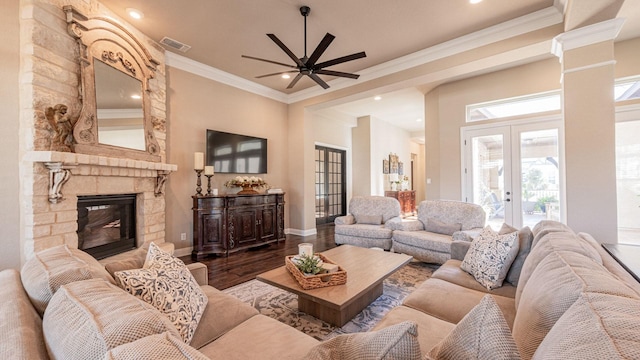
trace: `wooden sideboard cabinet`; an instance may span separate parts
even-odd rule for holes
[[[415,194],[415,190],[408,190],[404,191],[385,191],[385,197],[392,197],[396,199],[400,202],[401,214],[403,216],[410,216],[416,214]]]
[[[227,256],[231,252],[280,241],[285,239],[284,228],[284,194],[259,194],[253,195],[193,196],[193,245],[192,258],[198,260],[209,254],[223,254]]]

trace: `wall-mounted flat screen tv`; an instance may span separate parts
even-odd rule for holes
[[[206,164],[210,166],[214,166],[215,172],[220,173],[255,174],[263,174],[267,173],[267,139],[243,135],[212,130],[208,129],[206,143]]]

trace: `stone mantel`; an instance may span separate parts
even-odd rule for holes
[[[30,151],[25,154],[24,160],[28,162],[41,163],[49,170],[49,202],[56,203],[63,200],[62,193],[62,188],[71,176],[122,176],[136,178],[156,178],[155,195],[160,196],[164,194],[164,185],[169,174],[177,170],[177,165],[139,160],[84,154],[50,151]]]

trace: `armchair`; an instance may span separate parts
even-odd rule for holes
[[[480,205],[451,200],[427,200],[420,203],[418,209],[418,220],[398,223],[390,225],[394,231],[392,239],[393,251],[410,255],[417,259],[425,262],[442,264],[451,258],[451,245],[454,240],[471,241],[485,227],[486,213]]]
[[[392,243],[392,230],[393,224],[401,223],[399,201],[393,198],[378,196],[364,196],[360,197],[356,196],[351,199],[349,205],[350,214],[335,218],[335,240],[336,244],[348,244],[367,248],[376,247],[386,250],[390,250]]]

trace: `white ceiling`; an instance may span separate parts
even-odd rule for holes
[[[485,0],[478,4],[470,4],[468,0],[284,0],[191,0],[187,2],[171,0],[102,0],[103,4],[157,42],[166,36],[192,46],[188,52],[176,54],[289,95],[318,85],[305,77],[291,90],[286,89],[289,81],[276,76],[258,79],[254,76],[287,70],[281,66],[240,57],[244,54],[285,63],[292,63],[288,56],[265,35],[272,32],[300,58],[304,53],[303,19],[299,11],[300,6],[307,5],[312,9],[307,21],[308,40],[307,53],[311,54],[326,32],[337,36],[318,62],[362,51],[368,53],[365,58],[334,66],[327,69],[355,73],[459,37],[553,6],[562,7],[563,0]],[[336,106],[332,109],[354,117],[368,115],[393,123],[410,131],[424,128],[415,120],[424,116],[422,92],[415,88],[384,94],[380,102],[369,98]],[[640,0],[626,0],[619,16],[628,18],[619,39],[633,38],[640,35]],[[138,21],[127,17],[125,8],[135,8],[144,12],[144,18]],[[322,75],[323,79],[332,85],[332,77]],[[356,84],[358,80],[347,80]]]

